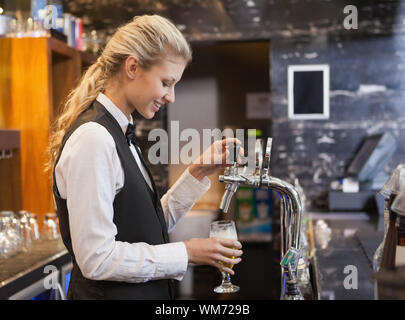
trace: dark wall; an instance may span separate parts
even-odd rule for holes
[[[193,60],[191,64],[184,74],[183,79],[204,78],[211,77],[216,79],[218,87],[218,124],[221,129],[225,126],[235,126],[242,129],[267,127],[271,120],[269,119],[246,119],[246,97],[247,93],[258,92],[269,92],[270,88],[269,69],[270,71],[269,59],[270,45],[269,41],[237,42],[199,43],[192,43],[193,55]]]
[[[272,131],[273,141],[273,157],[272,161],[273,175],[285,179],[291,179],[297,176],[303,186],[310,201],[308,205],[312,208],[327,208],[327,191],[331,181],[340,178],[366,136],[386,131],[390,131],[398,140],[398,149],[391,161],[386,166],[386,171],[389,175],[399,162],[405,162],[405,81],[405,34],[393,34],[385,37],[369,36],[365,38],[349,37],[344,38],[321,36],[305,39],[279,39],[272,41],[271,64],[271,85],[273,109]],[[291,64],[330,64],[330,120],[289,120],[287,114],[287,67]]]

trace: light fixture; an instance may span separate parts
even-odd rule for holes
[[[4,11],[3,8],[0,7],[0,14],[3,14]]]

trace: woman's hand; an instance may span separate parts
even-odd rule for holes
[[[184,242],[187,250],[188,258],[190,263],[209,265],[219,268],[220,270],[228,273],[234,276],[234,271],[218,262],[220,261],[226,265],[233,265],[238,264],[241,260],[242,250],[240,250],[242,246],[239,241],[230,239],[223,238],[211,237],[212,238],[196,239],[197,238],[190,239]],[[229,258],[230,257],[235,257],[235,259]]]
[[[197,179],[201,181],[204,177],[209,175],[220,171],[226,167],[229,163],[227,165],[226,161],[230,153],[228,149],[235,144],[241,144],[240,140],[236,138],[229,138],[225,139],[216,141],[200,155],[200,157],[195,160],[192,165],[189,166],[189,172]],[[239,154],[243,156],[243,150],[244,149],[240,148]]]

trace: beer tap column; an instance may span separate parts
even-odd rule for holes
[[[304,300],[298,288],[297,275],[297,268],[300,255],[299,249],[300,241],[300,232],[302,211],[302,207],[299,195],[294,186],[280,179],[269,176],[262,176],[262,186],[278,191],[282,196],[281,202],[280,223],[281,240],[282,240],[281,248],[282,284],[281,300]]]
[[[238,149],[234,151],[235,158],[232,167],[226,169],[223,175],[219,176],[219,181],[226,183],[225,192],[221,200],[220,209],[225,213],[228,211],[230,202],[239,185],[246,185],[259,188],[268,188],[278,191],[281,195],[281,210],[280,214],[281,226],[281,234],[282,242],[281,246],[282,286],[281,299],[288,300],[302,300],[303,298],[298,288],[297,277],[297,267],[300,256],[299,248],[300,244],[300,234],[302,210],[301,201],[298,193],[294,186],[280,179],[270,176],[270,159],[272,143],[272,139],[268,138],[266,146],[266,150],[263,157],[262,141],[258,139],[255,146],[256,165],[255,172],[250,175],[245,175],[245,169],[240,175],[238,171],[236,158],[239,153]]]

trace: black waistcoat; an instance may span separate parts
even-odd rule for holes
[[[74,131],[81,125],[87,122],[96,122],[105,127],[112,136],[116,145],[116,149],[124,171],[125,179],[124,186],[116,196],[113,203],[114,213],[113,221],[117,228],[116,240],[130,243],[145,242],[151,245],[156,245],[169,242],[166,224],[158,192],[154,184],[153,179],[141,156],[141,159],[148,172],[154,189],[154,194],[149,188],[129,148],[127,141],[119,124],[109,112],[99,102],[94,101],[90,107],[83,112],[67,131],[63,139],[56,164],[67,140]],[[56,186],[55,173],[53,173],[53,191],[57,208],[62,239],[69,252],[72,256],[73,266],[67,299],[174,299],[173,280],[154,280],[138,284],[115,281],[93,280],[88,279],[83,276],[74,258],[69,227],[69,219],[66,200],[61,198]]]

